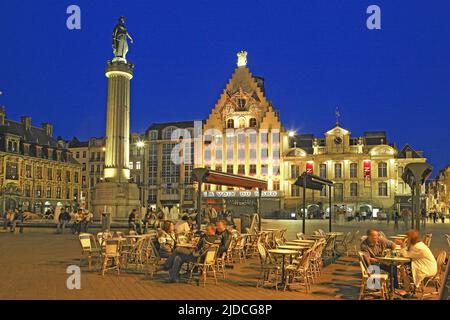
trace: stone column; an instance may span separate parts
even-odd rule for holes
[[[133,76],[133,64],[117,61],[108,63],[105,74],[108,79],[107,114],[106,133],[106,140],[105,163],[104,176],[106,181],[117,182],[126,182],[130,179],[129,158],[129,130],[130,114],[130,81]]]

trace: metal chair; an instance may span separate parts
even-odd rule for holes
[[[434,295],[438,295],[439,294],[439,290],[445,280],[443,276],[444,276],[445,272],[448,267],[448,263],[446,264],[445,262],[447,257],[447,253],[445,251],[441,251],[438,255],[436,259],[437,265],[437,271],[435,275],[431,277],[429,277],[423,280],[420,286],[421,296],[420,298],[422,299],[426,296]],[[427,294],[425,294],[425,289],[430,283],[434,283],[435,291],[431,293]]]
[[[271,258],[269,254],[264,246],[261,242],[257,242],[257,246],[260,258],[260,262],[261,272],[260,278],[257,282],[256,286],[257,288],[261,285],[264,286],[268,284],[272,284],[278,291],[279,278],[281,278],[281,266],[275,263]]]

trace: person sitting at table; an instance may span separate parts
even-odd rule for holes
[[[398,278],[397,269],[392,270],[389,265],[384,264],[379,261],[377,257],[383,256],[385,250],[388,249],[393,250],[397,247],[395,243],[385,238],[381,238],[378,230],[374,229],[368,229],[367,232],[367,237],[361,244],[361,250],[364,254],[367,265],[377,265],[383,270],[389,273],[389,276],[393,278],[394,284],[394,288],[398,288]]]
[[[228,249],[231,243],[232,238],[232,234],[231,233],[227,228],[227,221],[222,219],[217,221],[216,226],[216,235],[220,238],[221,242],[218,251],[218,256],[221,257]]]
[[[179,275],[182,265],[186,262],[196,262],[199,257],[203,256],[211,245],[215,243],[219,240],[216,234],[216,227],[212,224],[208,224],[205,229],[205,233],[203,233],[194,250],[186,248],[181,247],[177,247],[169,257],[166,262],[164,266],[164,270],[169,270],[169,282],[179,282]]]
[[[163,227],[163,229],[159,231],[158,239],[159,247],[159,254],[161,258],[168,258],[172,253],[175,247],[177,241],[176,239],[176,235],[174,231],[174,224],[170,221],[165,221]]]
[[[190,227],[188,222],[189,216],[187,215],[183,215],[181,219],[182,220],[177,221],[175,225],[175,232],[178,236],[180,234],[185,235],[190,232]]]
[[[133,209],[130,213],[128,217],[128,226],[129,230],[137,231],[136,228],[136,214],[137,210],[135,209]]]
[[[400,255],[411,259],[411,272],[414,285],[411,293],[415,293],[416,289],[425,278],[430,277],[435,275],[437,271],[437,262],[428,246],[422,242],[419,231],[417,230],[411,230],[406,233],[407,237],[407,240],[403,242],[402,247],[403,247],[400,251]],[[399,292],[399,294],[403,294],[408,295],[408,292]],[[406,286],[405,289],[411,289]],[[408,245],[406,246],[406,242]]]

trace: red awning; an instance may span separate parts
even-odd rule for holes
[[[225,173],[204,168],[194,168],[192,175],[194,181],[211,184],[238,187],[249,189],[257,188],[261,190],[267,190],[267,181],[244,176]]]

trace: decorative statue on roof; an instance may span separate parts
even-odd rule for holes
[[[124,16],[119,17],[119,22],[114,29],[112,36],[112,42],[113,52],[115,56],[114,61],[126,61],[126,55],[128,51],[128,46],[127,39],[130,39],[130,43],[134,43],[133,39],[128,32],[124,24],[125,20]]]
[[[240,67],[245,67],[247,64],[247,52],[245,51],[241,51],[237,53],[238,60],[237,61],[237,66]]]

